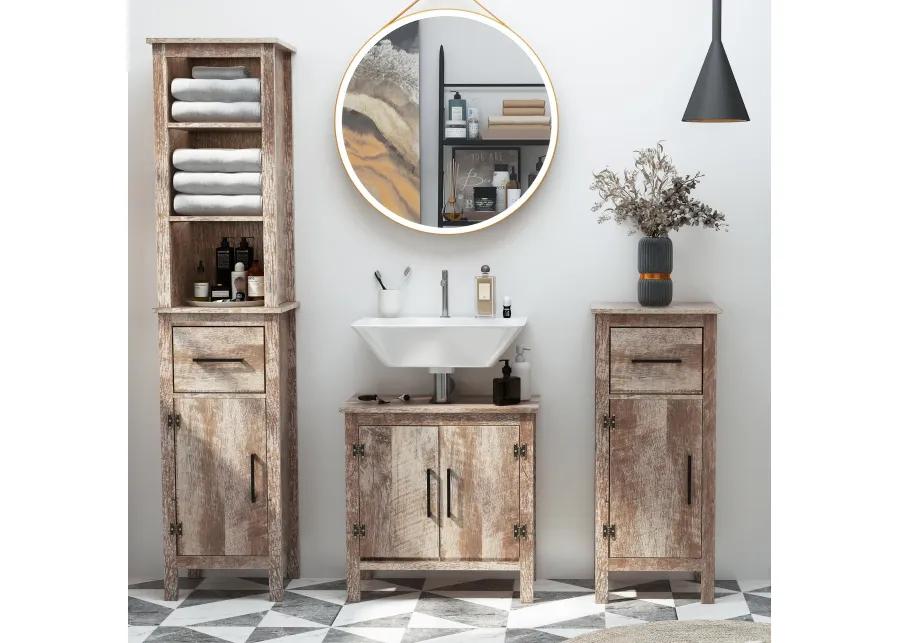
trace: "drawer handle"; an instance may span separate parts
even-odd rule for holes
[[[632,358],[631,363],[656,363],[677,364],[682,363],[682,358]]]
[[[257,499],[256,489],[255,484],[255,466],[256,454],[250,453],[250,497],[251,503],[255,503]]]
[[[447,470],[447,505],[447,517],[450,518],[451,516],[451,483],[450,485],[451,477],[451,470],[449,467]]]
[[[427,467],[426,472],[426,494],[427,498],[426,507],[426,514],[427,518],[432,518],[431,495],[431,469]]]
[[[692,504],[692,455],[688,453],[687,460],[687,504],[690,505]]]
[[[192,359],[196,363],[236,363],[245,362],[244,358],[236,357],[196,357]]]

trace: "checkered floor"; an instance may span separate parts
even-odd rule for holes
[[[559,641],[604,628],[663,620],[728,619],[770,622],[770,581],[722,580],[716,582],[716,604],[701,605],[698,584],[675,577],[636,584],[624,574],[610,577],[610,604],[595,605],[591,580],[536,580],[534,604],[523,605],[518,601],[517,580],[482,578],[470,575],[433,575],[426,578],[377,579],[363,581],[362,601],[347,605],[343,579],[299,579],[290,581],[281,604],[268,601],[266,579],[213,576],[201,579],[181,579],[179,601],[163,601],[162,581],[140,582],[129,587],[129,642],[255,643],[262,640],[283,643],[381,642],[392,643],[484,641],[525,643]]]

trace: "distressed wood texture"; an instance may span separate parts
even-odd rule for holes
[[[257,399],[196,399],[177,399],[175,407],[181,423],[175,427],[176,483],[177,516],[183,532],[178,538],[178,554],[199,556],[220,555],[263,555],[267,549],[266,506],[266,449],[263,419],[265,402]],[[251,494],[251,484],[255,491],[255,502]]]
[[[243,327],[222,326],[218,327],[177,327],[173,330],[174,392],[264,392],[266,388],[266,364],[263,327]]]
[[[697,558],[701,555],[701,495],[700,491],[701,423],[702,408],[699,400],[615,400],[610,403],[611,412],[616,419],[616,427],[609,431],[609,523],[617,526],[617,536],[609,541],[610,557]],[[686,495],[690,486],[692,493],[691,499]]]
[[[519,473],[517,463],[513,456],[513,446],[519,442],[519,426],[445,426],[440,427],[440,465],[443,478],[442,497],[440,551],[442,560],[519,560],[519,543],[513,534],[513,526],[519,523]]]
[[[353,451],[353,445],[358,443],[359,437],[358,418],[352,414],[345,414],[345,472],[346,494],[346,520],[345,525],[347,602],[358,602],[360,598],[360,547],[359,538],[354,535],[354,526],[358,524],[360,519],[359,471],[358,460]]]
[[[448,561],[434,560],[401,560],[385,561],[363,560],[359,563],[361,570],[374,571],[520,571],[520,564],[516,561],[475,561],[453,560]]]
[[[536,457],[534,435],[534,415],[522,415],[519,427],[519,443],[526,446],[526,453],[518,458],[519,462],[519,523],[525,527],[526,535],[520,540],[519,551],[520,577],[520,603],[533,603],[533,592],[535,565],[536,539],[535,524],[535,487],[536,483],[534,462]]]
[[[360,557],[364,559],[437,559],[440,555],[439,533],[440,497],[439,439],[438,426],[359,426],[359,444],[366,450],[359,463],[360,522],[367,528],[366,536],[360,540]]]
[[[160,394],[164,526],[165,597],[173,601],[177,595],[177,569],[234,568],[267,570],[272,600],[281,600],[285,576],[299,576],[299,496],[297,462],[296,329],[294,294],[293,173],[291,87],[291,46],[271,38],[150,38],[153,54],[153,73],[156,181],[157,283],[156,309],[159,314]],[[223,503],[219,520],[239,515],[249,495],[248,485],[235,483],[249,466],[249,455],[237,457],[241,447],[228,441],[240,441],[249,429],[260,432],[259,459],[254,461],[254,474],[258,474],[257,505],[261,505],[261,532],[255,516],[243,533],[237,527],[228,538],[253,542],[253,552],[230,555],[211,553],[193,554],[200,543],[190,543],[188,525],[181,516],[197,512],[192,494],[203,496],[204,489],[199,481],[192,487],[190,474],[176,476],[176,457],[188,457],[176,449],[174,433],[167,421],[176,409],[207,409],[197,433],[223,446],[222,459],[230,464],[215,471],[204,483],[219,493]],[[256,147],[263,149],[263,215],[250,217],[207,216],[195,217],[173,216],[172,150],[182,148],[235,148]],[[261,80],[261,108],[266,118],[259,123],[170,123],[171,98],[169,89],[172,78],[189,77],[195,65],[246,65],[250,76]],[[263,262],[266,279],[265,307],[220,310],[187,306],[198,260],[204,261],[208,275],[214,270],[214,251],[223,237],[253,237],[254,255]],[[176,553],[176,536],[168,530],[182,520],[182,542],[189,549]],[[208,362],[202,358],[242,358],[241,362]],[[220,418],[214,410],[229,408],[235,412]]]
[[[615,393],[702,393],[703,336],[702,328],[621,328],[613,327],[610,331],[610,392]]]
[[[460,396],[458,400],[450,404],[434,404],[430,402],[431,397],[427,395],[414,395],[409,402],[403,402],[395,399],[397,395],[383,394],[381,398],[392,401],[388,404],[358,401],[357,396],[350,397],[340,408],[340,412],[382,416],[389,415],[409,414],[431,416],[440,416],[455,415],[462,417],[474,414],[488,418],[494,418],[498,416],[515,423],[522,414],[536,414],[539,410],[540,398],[534,395],[531,400],[510,406],[495,406],[489,397],[481,396]],[[445,417],[438,424],[452,424],[454,420],[448,421]],[[387,424],[380,420],[378,424]]]
[[[712,303],[678,304],[663,308],[646,308],[633,304],[592,304],[595,322],[595,600],[607,602],[609,571],[701,571],[701,601],[712,602],[715,570],[715,436],[716,323],[720,308]],[[631,363],[631,359],[680,358],[681,364]],[[691,455],[691,505],[687,505],[687,453]],[[616,525],[615,538],[603,538],[603,525]],[[604,427],[604,418],[611,415],[615,422],[611,430]]]

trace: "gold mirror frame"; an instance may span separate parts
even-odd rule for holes
[[[388,218],[406,227],[422,232],[441,235],[453,235],[464,234],[484,229],[503,221],[527,203],[540,187],[552,164],[557,146],[559,122],[557,98],[549,74],[541,61],[530,45],[510,28],[496,19],[477,12],[459,9],[434,9],[411,13],[387,24],[372,36],[357,52],[349,64],[339,87],[335,104],[334,129],[337,148],[345,170],[356,188],[369,204]],[[516,203],[494,217],[470,226],[442,228],[409,221],[387,208],[370,193],[357,176],[350,162],[344,143],[342,121],[344,98],[351,79],[362,59],[370,49],[389,33],[409,23],[436,17],[454,17],[475,20],[496,29],[507,36],[523,50],[535,66],[545,85],[551,112],[551,129],[550,140],[544,162],[534,182]]]

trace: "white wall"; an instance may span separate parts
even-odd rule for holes
[[[590,301],[634,299],[637,237],[628,237],[620,226],[595,224],[588,187],[593,168],[628,166],[633,149],[664,139],[682,172],[701,170],[707,175],[696,194],[727,214],[732,228],[727,234],[692,230],[675,233],[675,293],[679,300],[712,299],[725,309],[719,325],[718,484],[717,545],[719,577],[768,577],[770,549],[769,420],[769,159],[769,2],[733,0],[724,9],[724,41],[753,122],[739,125],[687,125],[679,122],[709,42],[709,4],[706,0],[556,3],[491,0],[490,7],[535,48],[552,77],[560,102],[560,145],[546,182],[525,208],[503,223],[473,235],[444,238],[406,230],[371,209],[347,180],[335,149],[332,118],[336,88],[355,49],[404,5],[399,1],[313,3],[221,0],[132,0],[129,42],[129,297],[129,527],[130,574],[160,577],[162,565],[155,318],[151,56],[144,36],[277,36],[298,46],[294,76],[297,294],[302,306],[298,312],[302,568],[305,576],[337,576],[343,572],[343,436],[338,404],[355,391],[425,391],[430,384],[426,373],[388,370],[380,365],[348,326],[354,318],[374,313],[376,292],[371,273],[377,267],[393,279],[407,263],[413,266],[408,312],[436,313],[440,307],[439,270],[450,269],[450,313],[472,313],[473,277],[482,263],[491,264],[501,295],[512,295],[514,313],[530,317],[524,340],[533,346],[534,388],[544,397],[537,435],[537,574],[543,577],[589,577],[592,569],[592,323]],[[487,393],[493,371],[461,373],[462,389]]]

